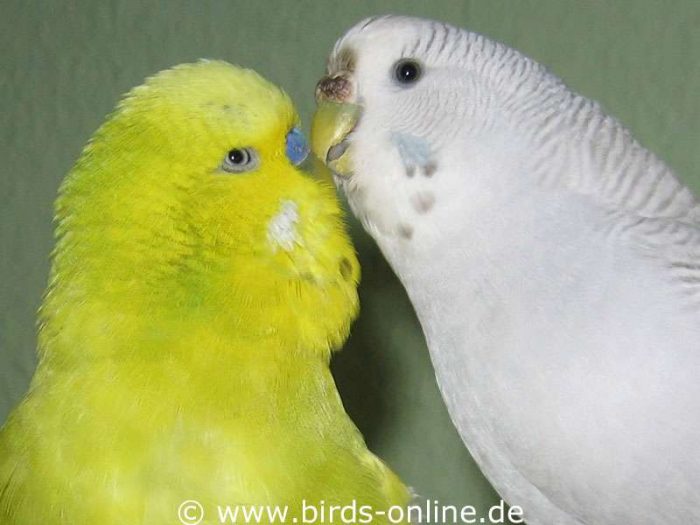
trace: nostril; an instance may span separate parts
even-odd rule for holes
[[[317,85],[316,90],[316,98],[320,100],[324,99],[333,101],[342,102],[347,101],[352,95],[352,83],[342,74],[337,74],[331,77],[327,76],[322,78]]]

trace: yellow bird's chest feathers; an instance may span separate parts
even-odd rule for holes
[[[299,505],[302,501],[347,504],[354,500],[380,508],[403,503],[400,491],[393,498],[383,485],[391,485],[392,473],[366,449],[362,438],[346,416],[325,363],[313,358],[290,367],[274,360],[251,363],[214,360],[171,360],[122,362],[106,359],[69,370],[37,374],[32,393],[11,419],[0,443],[1,456],[16,458],[12,466],[6,461],[0,468],[11,468],[2,504],[12,506],[10,523],[60,523],[53,514],[56,507],[72,519],[71,524],[170,524],[180,502],[193,498],[212,510],[218,505]],[[21,442],[10,438],[22,435]]]

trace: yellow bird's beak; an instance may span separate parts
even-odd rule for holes
[[[319,83],[316,90],[317,109],[314,114],[311,127],[311,145],[313,153],[321,160],[337,175],[343,177],[348,177],[353,173],[352,154],[352,144],[349,136],[356,126],[361,115],[361,107],[350,100],[354,98],[352,86],[346,75],[336,75],[332,77],[324,77]]]

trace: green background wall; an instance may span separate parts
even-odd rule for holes
[[[313,104],[313,88],[324,67],[325,56],[336,37],[361,18],[386,11],[437,18],[490,35],[529,54],[545,64],[577,90],[599,101],[631,128],[639,139],[669,162],[696,191],[700,188],[700,41],[700,1],[376,1],[175,1],[161,2],[115,1],[1,1],[0,6],[0,113],[3,119],[0,172],[0,423],[25,392],[34,366],[35,331],[34,319],[48,272],[48,255],[52,245],[51,206],[59,183],[86,141],[123,92],[160,69],[201,57],[220,58],[254,68],[286,89],[296,101],[307,126]],[[361,296],[363,311],[348,345],[333,365],[346,406],[374,449],[425,496],[459,504],[487,505],[496,499],[467,454],[450,423],[437,392],[426,349],[409,303],[372,243],[355,225],[354,234],[364,268]]]

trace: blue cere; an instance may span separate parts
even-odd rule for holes
[[[299,165],[306,159],[309,153],[309,146],[305,136],[299,128],[294,128],[286,135],[286,155],[293,165]]]

